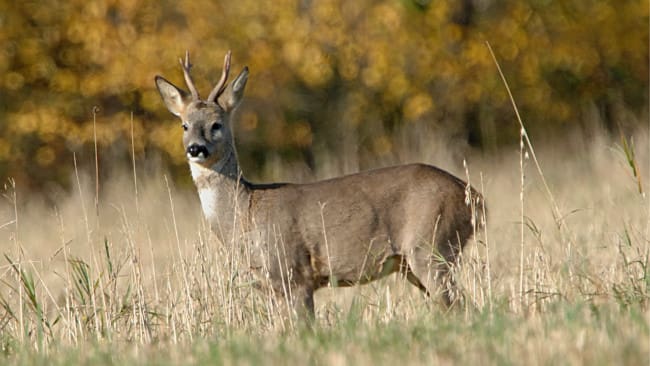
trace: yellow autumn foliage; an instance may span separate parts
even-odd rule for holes
[[[193,54],[195,80],[204,95],[220,75],[221,61],[226,51],[232,49],[234,73],[247,64],[252,70],[239,125],[247,141],[239,151],[243,160],[263,165],[263,155],[248,152],[272,149],[280,154],[309,150],[316,138],[335,152],[340,139],[334,134],[313,135],[334,125],[344,133],[353,133],[365,150],[388,155],[394,148],[390,134],[403,126],[426,124],[441,131],[450,130],[477,137],[468,142],[478,147],[492,148],[515,142],[518,133],[508,99],[485,44],[489,41],[501,63],[531,134],[547,134],[569,126],[586,128],[597,113],[606,127],[636,124],[614,112],[621,109],[640,117],[647,113],[648,87],[648,2],[640,0],[520,1],[331,0],[325,1],[281,0],[271,2],[198,0],[181,2],[142,0],[50,0],[42,2],[0,0],[0,177],[12,177],[35,189],[50,178],[66,185],[66,171],[70,172],[73,152],[81,162],[94,160],[92,149],[95,133],[104,160],[129,160],[132,123],[136,154],[159,154],[172,166],[183,166],[178,124],[163,106],[152,82],[158,73],[183,86],[178,60],[187,48]]]

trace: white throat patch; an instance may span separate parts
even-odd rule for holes
[[[197,185],[197,189],[198,191],[203,213],[207,220],[212,222],[212,218],[216,217],[218,195],[217,188],[211,185],[206,186],[202,185],[201,186]],[[216,172],[197,163],[191,162],[190,163],[191,174],[195,184],[201,180],[207,181],[209,176]]]
[[[217,212],[217,203],[218,195],[216,190],[211,188],[204,188],[198,190],[200,200],[203,212],[206,219],[211,223],[216,216]]]
[[[196,183],[199,178],[209,176],[210,172],[211,172],[210,169],[204,167],[200,164],[194,161],[190,160],[189,163],[190,168],[192,177],[194,182]]]

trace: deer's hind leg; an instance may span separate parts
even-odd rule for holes
[[[441,292],[443,301],[446,306],[451,306],[455,297],[451,295],[455,289],[455,284],[451,275],[451,264],[447,263],[438,256],[427,253],[425,254],[418,251],[407,258],[409,270],[406,274],[407,280],[421,290],[428,296],[435,294],[439,291]]]
[[[408,267],[406,275],[409,281],[429,295],[441,293],[443,303],[448,307],[454,304],[458,296],[458,289],[452,274],[452,270],[459,261],[460,252],[467,238],[459,235],[453,235],[442,240],[438,240],[435,248],[430,245],[419,246],[413,249],[409,254],[405,256]]]

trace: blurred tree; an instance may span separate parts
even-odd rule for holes
[[[334,151],[345,156],[388,155],[396,153],[394,134],[421,126],[489,151],[516,141],[518,132],[511,107],[484,42],[489,40],[498,56],[531,134],[563,133],[568,128],[592,129],[595,120],[611,130],[632,127],[648,113],[648,2],[639,0],[505,1],[483,0],[443,1],[412,0],[392,1],[343,1],[279,0],[262,4],[257,1],[220,2],[205,0],[186,2],[139,0],[0,1],[0,177],[14,177],[22,187],[39,189],[49,182],[67,185],[74,151],[82,165],[92,161],[93,107],[98,106],[96,133],[104,161],[128,159],[133,122],[136,153],[157,152],[175,169],[186,169],[180,145],[181,130],[162,105],[151,80],[157,72],[182,85],[178,57],[188,48],[195,59],[194,77],[204,94],[219,77],[223,53],[232,48],[235,70],[247,64],[252,72],[244,105],[238,118],[243,164],[263,167],[270,151],[313,164],[314,151]]]

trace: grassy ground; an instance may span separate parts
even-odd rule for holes
[[[649,166],[647,132],[637,134],[636,156],[622,142],[603,139],[537,151],[543,176],[530,156],[520,161],[517,149],[493,157],[470,159],[467,169],[432,149],[419,148],[394,158],[399,162],[418,161],[432,162],[466,179],[484,193],[490,210],[488,225],[465,250],[462,267],[456,270],[464,301],[448,313],[396,275],[356,288],[320,290],[316,295],[317,323],[313,330],[299,329],[279,317],[266,295],[253,289],[237,268],[237,247],[216,242],[202,220],[194,190],[171,187],[163,173],[138,176],[136,192],[133,174],[113,174],[108,182],[100,182],[101,194],[96,206],[93,180],[81,175],[73,193],[58,198],[55,207],[45,207],[8,185],[0,211],[0,251],[3,255],[0,273],[0,363],[7,364],[232,364],[521,364],[648,364],[650,360],[650,331],[648,249],[650,234],[647,188]],[[334,176],[353,164],[323,158],[316,177]],[[286,168],[274,170],[284,181],[304,176],[304,171]],[[641,174],[634,177],[635,163]],[[396,162],[380,161],[375,166]]]
[[[240,331],[203,337],[171,346],[166,341],[142,346],[119,342],[89,342],[81,347],[57,346],[53,354],[44,355],[30,350],[25,350],[9,358],[17,364],[101,364],[136,365],[145,363],[160,364],[272,364],[293,365],[316,364],[513,364],[574,364],[607,365],[618,364],[639,365],[648,364],[648,317],[637,310],[621,311],[617,309],[578,305],[557,307],[542,317],[527,318],[501,311],[492,316],[478,314],[468,317],[457,314],[421,315],[418,319],[371,323],[345,319],[333,327],[321,327],[313,332],[307,331],[268,335],[250,335]]]

